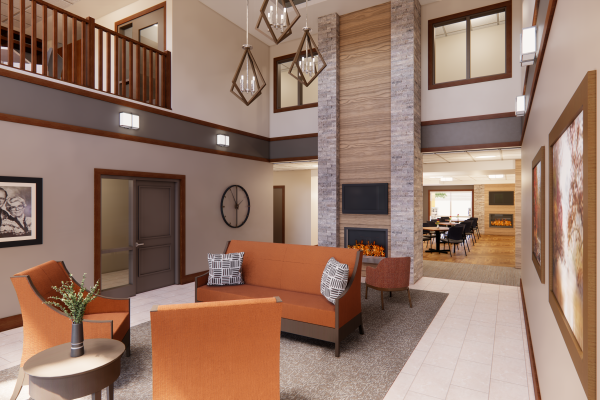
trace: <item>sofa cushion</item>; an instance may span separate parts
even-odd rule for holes
[[[340,297],[346,288],[348,281],[348,265],[340,263],[333,256],[327,263],[322,274],[320,290],[322,295],[331,303],[335,304],[336,300]]]
[[[113,320],[113,339],[118,340],[122,340],[127,332],[130,328],[130,322],[129,313],[125,312],[117,312],[113,313],[104,313],[90,314],[84,315],[84,320],[106,321]]]
[[[282,317],[287,319],[335,328],[335,307],[322,296],[278,289],[245,284],[236,286],[202,286],[197,289],[197,299],[202,302],[211,301],[220,301],[244,299],[272,297],[279,296],[283,303],[283,312]]]
[[[220,254],[208,254],[209,272],[208,285],[214,286],[235,285],[243,285],[244,283],[242,276],[242,265],[244,256],[244,252],[238,252],[240,253]]]

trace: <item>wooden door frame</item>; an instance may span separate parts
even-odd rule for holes
[[[475,213],[474,206],[474,189],[448,189],[438,190],[428,189],[427,202],[428,200],[428,214],[429,216],[429,211],[431,208],[430,204],[431,202],[430,192],[432,191],[437,192],[471,192],[472,194],[472,214],[471,218],[473,218]],[[450,219],[452,219],[452,215],[449,215]]]
[[[285,186],[283,185],[275,185],[274,184],[273,189],[282,189],[282,243],[285,244]]]
[[[195,277],[200,275],[202,272],[190,274],[186,274],[186,228],[185,224],[186,220],[186,175],[180,175],[142,172],[120,170],[98,169],[94,169],[94,283],[101,279],[101,182],[102,176],[114,176],[149,179],[165,179],[174,180],[179,182],[179,278],[179,284],[186,284],[194,281]]]
[[[114,29],[115,32],[119,32],[118,30],[118,26],[134,20],[145,15],[158,10],[164,7],[164,19],[163,23],[164,27],[164,38],[165,42],[163,51],[166,51],[167,47],[167,3],[166,1],[151,7],[125,18],[115,22]]]

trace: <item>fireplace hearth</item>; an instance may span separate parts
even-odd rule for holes
[[[364,257],[370,257],[383,258],[388,256],[388,229],[357,228],[347,227],[344,230],[344,247],[349,248],[353,247],[362,249]]]
[[[513,214],[490,214],[490,219],[489,226],[493,228],[512,228],[514,227],[513,220]]]

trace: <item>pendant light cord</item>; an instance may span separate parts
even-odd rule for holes
[[[305,5],[306,13],[306,27],[308,27],[308,4],[309,0],[306,0],[306,7]]]
[[[246,27],[246,43],[248,46],[249,42],[249,21],[249,0],[247,0],[247,4]]]

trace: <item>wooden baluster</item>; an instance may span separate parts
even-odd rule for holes
[[[32,14],[31,23],[31,33],[32,31],[31,40],[31,73],[37,73],[37,66],[36,68],[37,62],[37,5],[35,0],[31,0],[31,10],[32,8],[31,16]]]
[[[154,65],[153,58],[154,52],[150,50],[150,58],[149,62],[150,64],[149,81],[150,79],[149,86],[149,103],[153,105],[154,97],[153,95],[154,91],[154,82],[153,78],[154,74],[153,69]]]
[[[165,88],[165,102],[164,107],[171,110],[171,52],[166,50],[166,56],[164,60],[165,64],[164,72]]]
[[[140,53],[141,47],[138,45],[136,45],[136,65],[135,63],[136,68],[135,72],[136,76],[135,83],[135,94],[134,99],[139,100],[140,100],[140,84],[139,79],[140,81]]]
[[[7,34],[8,46],[8,66],[13,68],[13,62],[14,56],[13,58],[14,44],[14,9],[13,0],[8,0],[8,30]]]
[[[71,58],[72,56],[71,63],[71,81],[72,83],[76,83],[76,51],[77,29],[77,21],[75,18],[71,18],[72,24],[72,31]],[[83,71],[80,72],[83,74]],[[83,53],[82,56],[83,58]]]
[[[103,37],[104,33],[101,29],[98,32],[98,85],[99,85],[98,89],[103,92],[103,53],[102,55],[103,49]]]
[[[58,50],[58,14],[56,9],[53,9],[53,46],[52,69],[52,74],[54,78],[59,79],[57,68]]]
[[[87,57],[87,87],[91,88],[95,88],[95,69],[96,65],[95,58],[95,33],[96,27],[94,18],[88,17],[87,22],[87,48],[88,52]],[[82,39],[85,34],[83,31],[83,23],[82,26]]]
[[[20,0],[20,31],[19,36],[20,58],[20,69],[25,71],[26,51],[26,33],[25,35],[26,28],[25,21],[26,23],[25,0]]]
[[[106,86],[107,84],[106,92],[111,94],[111,46],[112,34],[111,34],[107,32],[107,39],[106,48],[107,54],[106,59],[107,57],[106,68],[107,72],[106,73]]]
[[[119,59],[118,52],[118,47],[119,37],[115,35],[114,38],[114,71],[113,75],[114,93],[115,95],[119,95],[118,76],[118,57]]]
[[[159,96],[157,101],[157,105],[160,106],[164,107],[164,55],[163,55],[159,53],[160,61],[159,63],[160,73],[158,76],[159,90],[158,90],[160,95]]]
[[[83,20],[81,20],[81,29],[80,52],[81,56],[80,59],[80,63],[79,70],[81,71],[80,76],[80,85],[85,86],[86,84],[86,77],[85,75],[87,58],[86,55],[86,47],[87,43],[85,37],[86,39],[86,31],[85,33],[86,26],[86,22]]]
[[[68,69],[69,65],[67,57],[68,32],[68,22],[66,14],[62,14],[63,28],[63,33],[62,54],[63,62],[62,81],[68,81],[69,72]]]
[[[155,68],[156,72],[155,91],[155,95],[154,104],[158,106],[159,104],[159,85],[158,81],[159,77],[159,55],[156,51],[155,54]]]
[[[146,103],[147,91],[146,76],[146,72],[147,64],[146,63],[147,51],[145,47],[142,47],[143,55],[142,76],[142,95],[143,93],[142,101]]]
[[[127,42],[124,37],[122,40],[121,59],[121,96],[126,97],[127,86],[126,85],[126,52]]]
[[[47,47],[47,6],[45,3],[43,6],[43,12],[42,23],[43,27],[42,44],[42,75],[47,76],[48,72],[47,57],[48,50]]]
[[[129,98],[133,100],[133,90],[134,86],[133,81],[134,83],[133,68],[133,42],[129,42]]]

